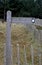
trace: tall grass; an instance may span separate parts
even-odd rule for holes
[[[13,51],[12,49],[13,53],[13,61],[14,65],[17,65],[17,42],[19,44],[20,48],[20,55],[21,59],[20,57],[21,65],[25,64],[24,63],[24,49],[23,51],[24,47],[24,44],[26,46],[26,50],[27,58],[27,65],[29,63],[31,65],[31,59],[30,46],[32,44],[34,48],[34,52],[35,56],[34,55],[35,65],[38,65],[38,58],[37,54],[39,53],[37,53],[38,49],[37,51],[38,46],[38,42],[34,42],[33,39],[33,33],[29,32],[29,30],[27,30],[25,26],[23,25],[25,24],[12,24],[11,29],[11,37],[12,41],[11,39],[12,47]],[[2,23],[4,24],[0,23],[0,65],[4,65],[4,48],[6,40],[6,23]]]

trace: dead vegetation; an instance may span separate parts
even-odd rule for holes
[[[20,46],[20,54],[21,58],[20,61],[21,59],[21,64],[23,65],[24,63],[24,44],[26,46],[26,50],[27,58],[27,63],[29,63],[31,65],[31,58],[30,45],[31,45],[33,41],[32,37],[32,33],[31,33],[27,31],[25,26],[21,24],[17,24],[19,25],[15,24],[13,25],[12,23],[11,31],[11,35],[12,41],[11,39],[12,44],[13,54],[13,61],[14,65],[17,65],[17,42]],[[4,45],[6,41],[6,23],[0,23],[0,65],[4,65],[4,46],[6,45]],[[35,46],[34,51],[35,56],[34,57],[35,63],[34,61],[35,65],[38,65],[38,57],[37,53],[38,55],[37,51],[39,50],[36,49],[37,45],[36,47],[34,42],[33,45]]]

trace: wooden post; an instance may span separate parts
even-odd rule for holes
[[[17,55],[18,65],[20,65],[20,55],[19,48],[19,44],[17,44]]]
[[[25,44],[24,46],[24,65],[27,65],[27,60],[26,53]]]
[[[31,47],[31,55],[32,61],[32,65],[34,65],[34,52],[32,44]]]
[[[5,65],[12,65],[12,54],[11,41],[11,11],[7,11],[7,18],[6,31],[6,42],[4,54],[5,58],[4,56]]]
[[[41,32],[42,31],[38,30],[39,33],[38,37],[39,35],[38,40],[38,51],[39,61],[39,65],[41,65]]]
[[[39,61],[39,65],[42,65],[41,62],[41,51],[39,50],[41,50],[39,46],[38,51]]]

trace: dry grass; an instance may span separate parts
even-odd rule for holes
[[[38,30],[42,30],[42,26],[36,25],[35,25]]]
[[[29,62],[30,64],[31,65],[31,57],[30,50],[30,46],[33,42],[35,56],[34,61],[35,59],[35,65],[38,65],[38,60],[37,51],[36,46],[37,48],[37,44],[35,46],[35,43],[36,43],[38,42],[36,42],[34,43],[32,38],[32,33],[29,32],[24,25],[20,24],[16,25],[18,24],[14,24],[14,26],[12,23],[11,32],[12,30],[11,36],[12,34],[11,38],[12,38],[11,42],[12,42],[13,56],[13,61],[14,65],[17,65],[17,42],[20,46],[20,54],[21,58],[20,61],[21,59],[21,64],[23,65],[24,63],[24,49],[23,51],[24,47],[24,44],[26,46],[27,60],[28,64]],[[5,43],[6,41],[5,42],[6,36],[6,23],[2,23],[4,24],[0,23],[0,65],[4,65],[4,49]]]

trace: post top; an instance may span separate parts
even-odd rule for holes
[[[7,15],[11,15],[11,11],[9,9],[7,12]]]
[[[8,10],[7,13],[7,22],[11,22],[11,18],[12,14],[10,10]]]
[[[7,12],[11,12],[9,9]]]

